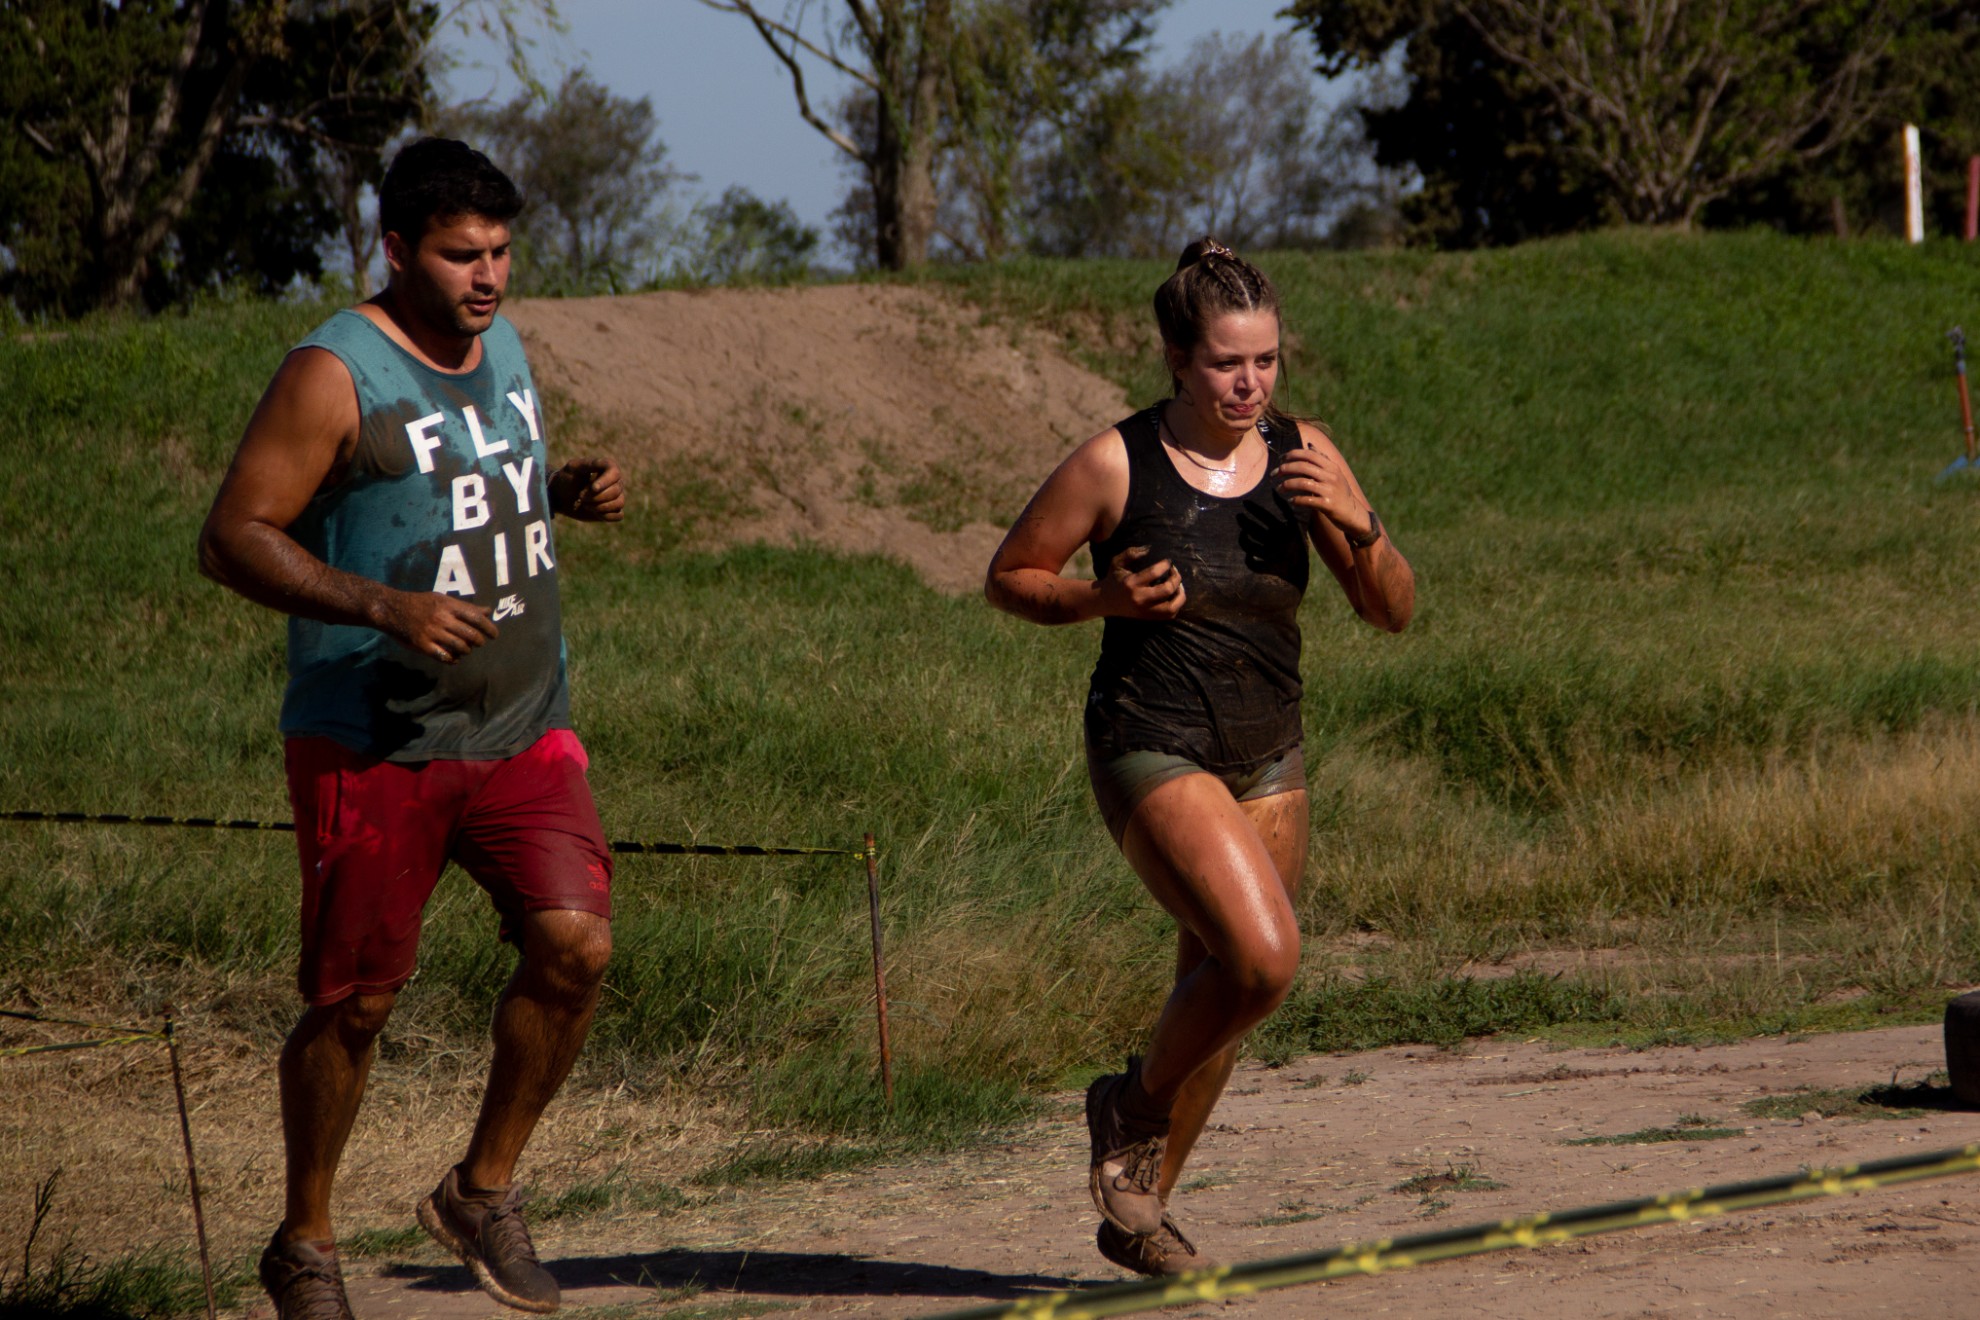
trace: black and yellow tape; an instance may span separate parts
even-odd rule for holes
[[[1652,1197],[1404,1237],[1348,1244],[1325,1251],[1226,1266],[1165,1279],[1123,1284],[942,1313],[929,1320],[1096,1320],[1177,1305],[1233,1299],[1275,1289],[1357,1275],[1370,1275],[1475,1254],[1552,1245],[1587,1236],[1719,1216],[1729,1213],[1863,1191],[1914,1181],[1980,1171],[1980,1144],[1897,1158],[1670,1193]]]
[[[294,832],[294,823],[207,817],[183,817],[113,813],[51,812],[32,810],[0,811],[0,821],[63,824],[124,825],[252,831]],[[607,845],[613,853],[632,855],[736,857],[805,856],[865,857],[865,848],[738,844],[708,844],[687,842],[614,840]]]
[[[34,1023],[72,1027],[91,1031],[113,1033],[106,1037],[22,1046],[0,1047],[0,1059],[54,1052],[96,1048],[152,1041],[164,1041],[168,1038],[163,1031],[47,1016],[25,1011],[0,1009],[0,1016]]]

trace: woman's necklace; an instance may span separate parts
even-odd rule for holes
[[[1237,474],[1245,464],[1242,438],[1239,443],[1232,466],[1221,467],[1205,462],[1183,444],[1167,421],[1165,411],[1158,414],[1159,427],[1169,436],[1169,444],[1190,463],[1202,470],[1228,477]]]

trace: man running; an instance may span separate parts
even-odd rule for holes
[[[417,1209],[423,1227],[464,1261],[496,1300],[532,1312],[556,1310],[560,1290],[536,1259],[513,1183],[518,1156],[585,1039],[610,951],[611,859],[585,777],[586,755],[570,726],[552,514],[608,523],[623,517],[620,470],[605,458],[578,458],[548,472],[540,402],[516,330],[497,313],[510,270],[510,224],[523,201],[513,183],[480,153],[459,142],[427,138],[405,147],[389,168],[378,196],[390,282],[378,297],[331,317],[286,357],[252,416],[200,535],[201,571],[251,600],[289,614],[288,681],[280,719],[302,871],[300,988],[308,1006],[283,1047],[278,1068],[286,1161],[286,1210],[258,1270],[282,1320],[349,1320],[329,1213],[333,1177],[359,1107],[377,1036],[414,969],[422,910],[447,862],[456,861],[487,891],[521,960],[494,1013],[492,1072],[466,1153]]]

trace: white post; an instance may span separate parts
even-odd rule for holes
[[[1914,125],[1906,123],[1903,132],[1906,180],[1906,230],[1908,242],[1922,243],[1924,236],[1922,199],[1922,172],[1919,129]]]

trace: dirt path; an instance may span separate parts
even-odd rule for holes
[[[1909,1028],[1701,1048],[1554,1051],[1537,1044],[1482,1043],[1459,1055],[1415,1047],[1313,1059],[1279,1070],[1243,1067],[1178,1201],[1182,1220],[1203,1248],[1233,1261],[1315,1250],[1349,1239],[1388,1236],[1964,1143],[1980,1137],[1980,1115],[1943,1111],[1907,1119],[1752,1118],[1741,1105],[1798,1090],[1918,1082],[1943,1063],[1937,1029]],[[572,1305],[744,1316],[790,1306],[817,1313],[901,1317],[1124,1277],[1093,1253],[1076,1104],[1065,1096],[1061,1114],[989,1156],[881,1168],[739,1196],[684,1213],[603,1217],[547,1225],[538,1238]],[[1953,1178],[1791,1209],[1764,1211],[1288,1291],[1193,1312],[1241,1311],[1269,1317],[1416,1315],[1629,1317],[1971,1315],[1973,1250],[1980,1249],[1980,1181]],[[427,1254],[354,1269],[354,1303],[364,1320],[442,1320],[498,1314],[456,1267]],[[1683,1119],[1712,1119],[1739,1137],[1642,1145],[1569,1145],[1572,1140],[1667,1127]],[[1476,1189],[1396,1190],[1411,1179],[1454,1172]]]

